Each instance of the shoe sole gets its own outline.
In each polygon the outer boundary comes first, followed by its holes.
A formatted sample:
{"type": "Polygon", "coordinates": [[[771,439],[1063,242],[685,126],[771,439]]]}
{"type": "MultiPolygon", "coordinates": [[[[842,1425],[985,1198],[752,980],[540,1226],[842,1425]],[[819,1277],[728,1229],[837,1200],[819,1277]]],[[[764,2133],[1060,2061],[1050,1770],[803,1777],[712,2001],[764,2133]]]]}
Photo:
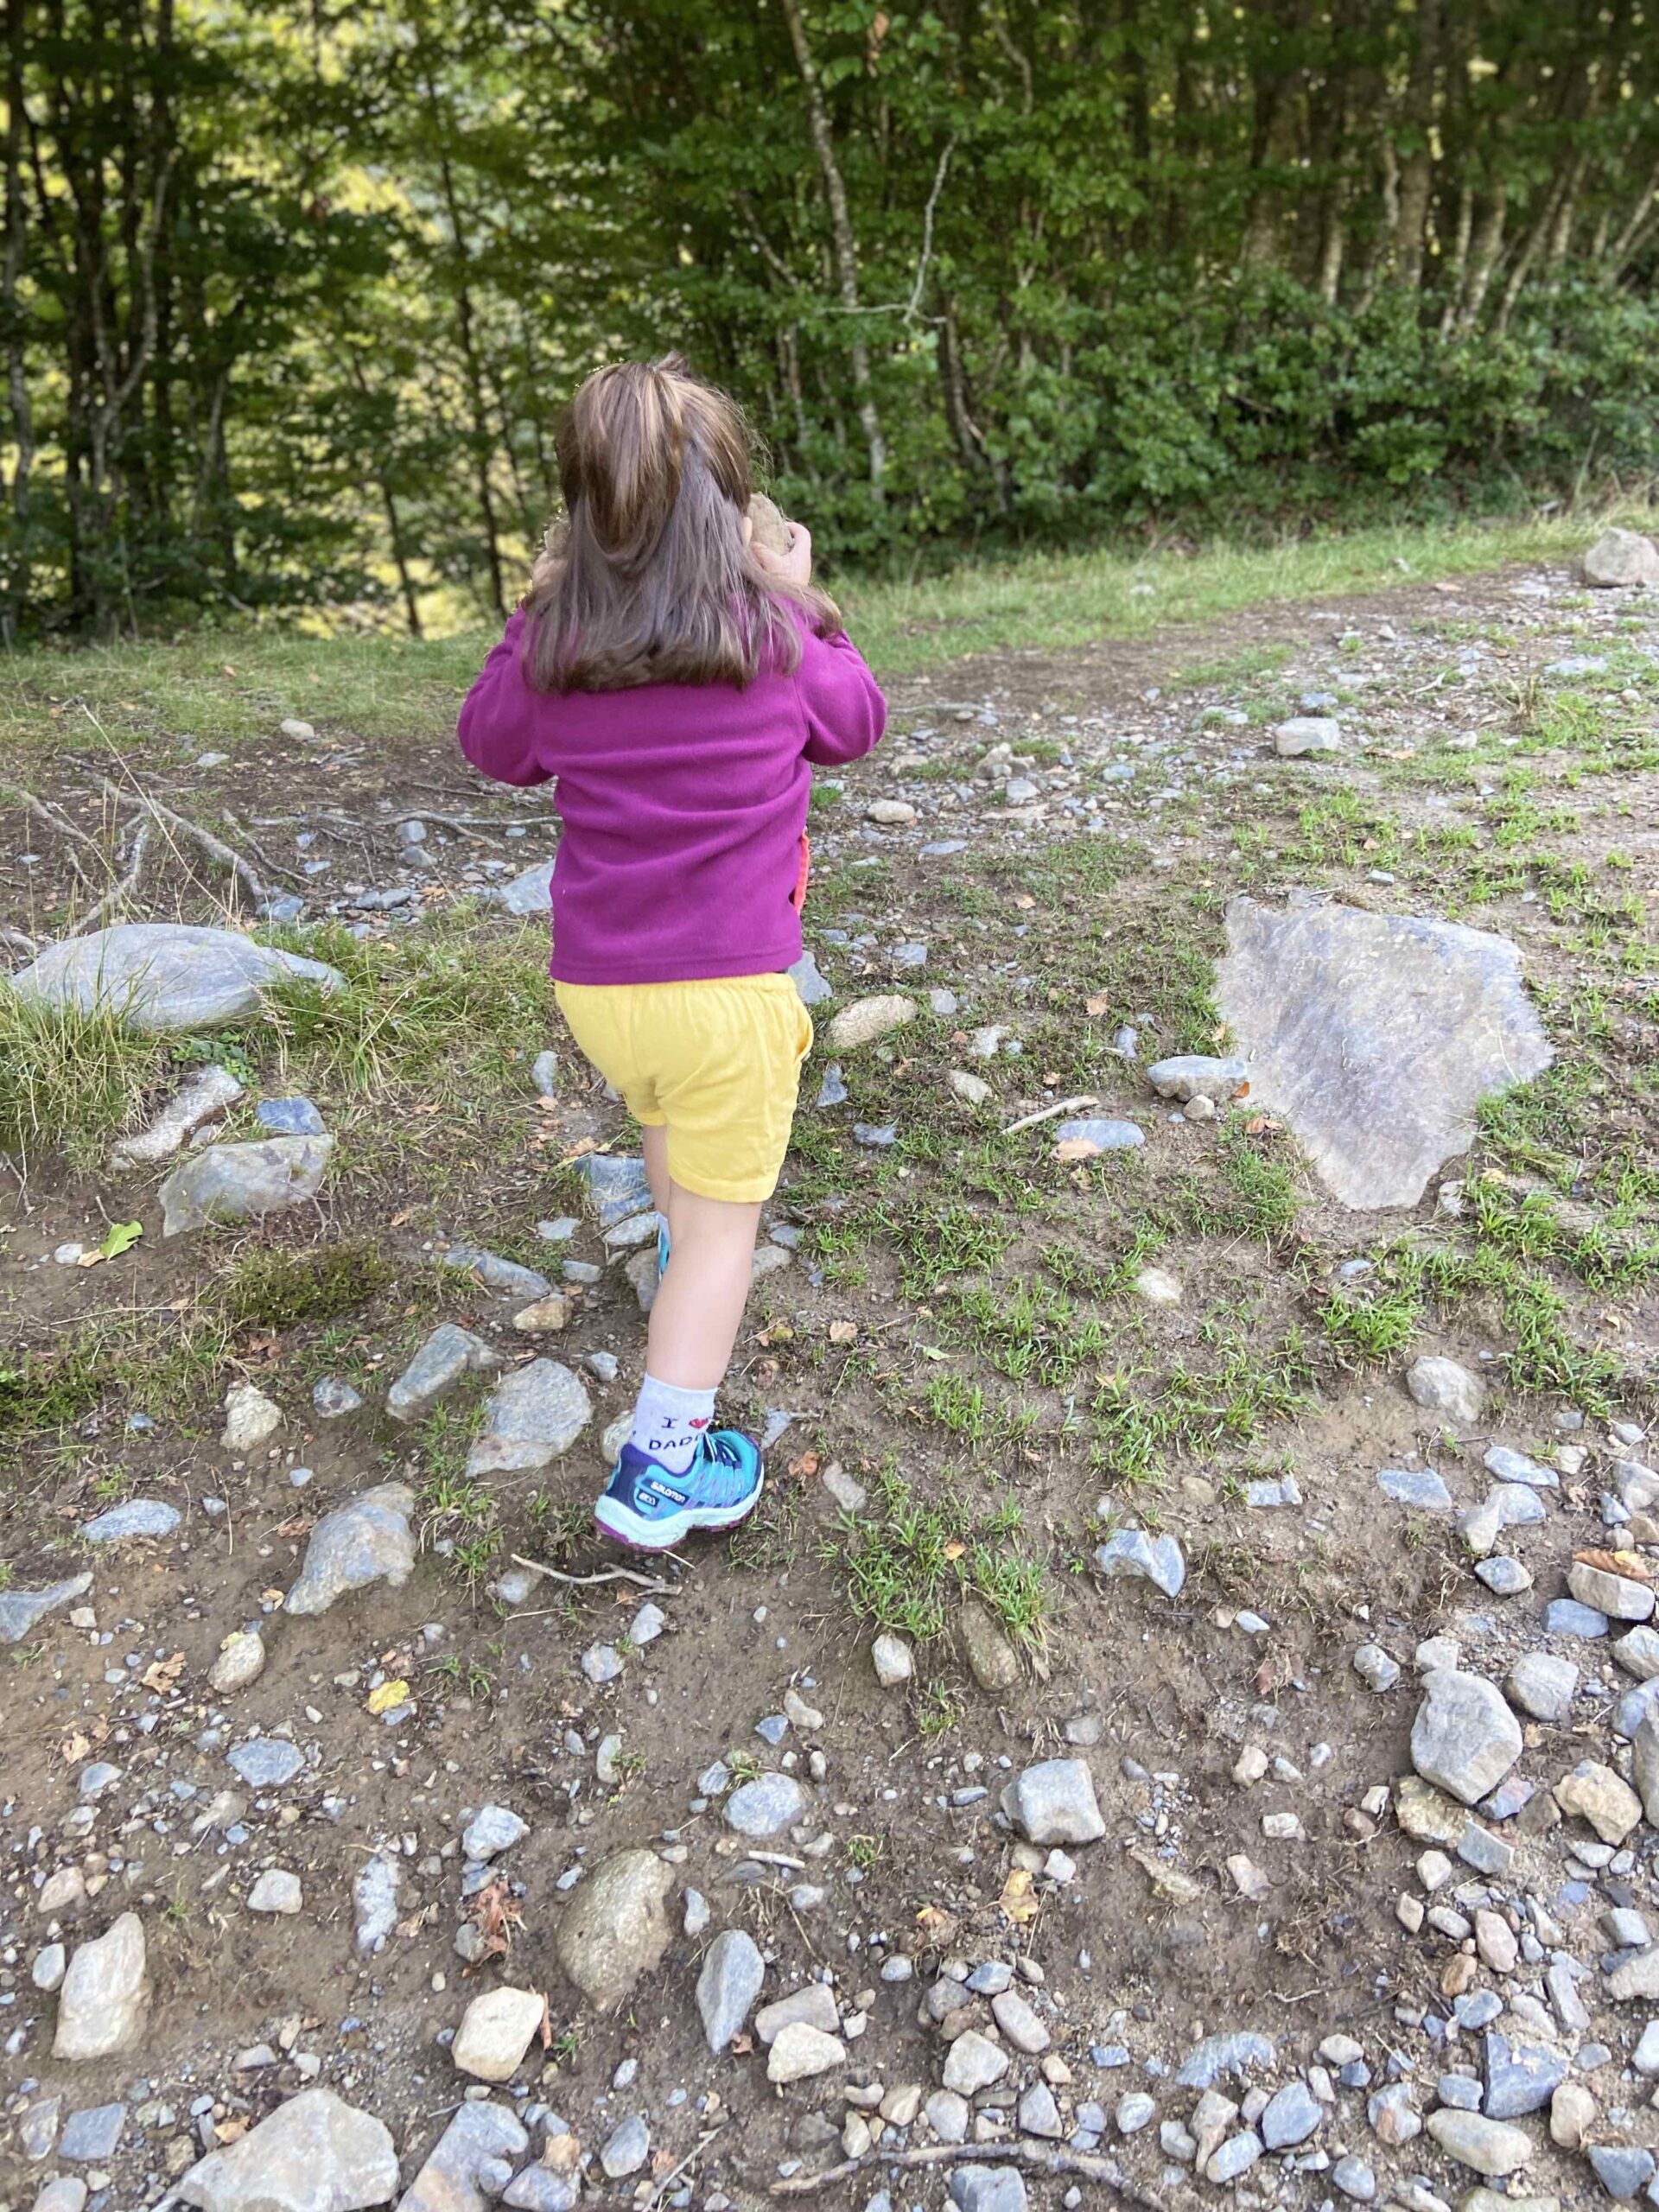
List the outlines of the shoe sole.
{"type": "Polygon", "coordinates": [[[603,1497],[594,1505],[594,1520],[601,1533],[626,1548],[650,1553],[661,1553],[675,1549],[686,1537],[700,1530],[724,1531],[738,1525],[753,1510],[764,1491],[764,1476],[749,1498],[729,1506],[688,1509],[667,1520],[647,1521],[614,1502],[603,1497]]]}

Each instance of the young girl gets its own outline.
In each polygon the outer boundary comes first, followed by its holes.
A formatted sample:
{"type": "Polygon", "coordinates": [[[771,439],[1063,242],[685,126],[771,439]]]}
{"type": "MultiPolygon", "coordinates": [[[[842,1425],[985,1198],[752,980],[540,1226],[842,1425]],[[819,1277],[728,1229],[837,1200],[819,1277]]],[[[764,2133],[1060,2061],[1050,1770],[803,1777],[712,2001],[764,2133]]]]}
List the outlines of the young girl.
{"type": "Polygon", "coordinates": [[[735,404],[671,358],[602,369],[582,385],[557,435],[565,517],[461,710],[460,744],[485,774],[517,785],[556,779],[562,835],[551,887],[555,995],[577,1042],[641,1123],[665,1268],[650,1318],[646,1370],[631,1432],[594,1512],[607,1535],[645,1550],[676,1547],[692,1529],[732,1528],[754,1507],[763,1482],[760,1448],[742,1433],[713,1427],[713,1413],[747,1298],[761,1205],[777,1186],[812,1028],[786,970],[802,951],[798,903],[811,764],[837,766],[866,754],[883,734],[885,701],[828,598],[812,585],[810,536],[797,525],[787,552],[769,554],[752,542],[749,434],[735,404]]]}

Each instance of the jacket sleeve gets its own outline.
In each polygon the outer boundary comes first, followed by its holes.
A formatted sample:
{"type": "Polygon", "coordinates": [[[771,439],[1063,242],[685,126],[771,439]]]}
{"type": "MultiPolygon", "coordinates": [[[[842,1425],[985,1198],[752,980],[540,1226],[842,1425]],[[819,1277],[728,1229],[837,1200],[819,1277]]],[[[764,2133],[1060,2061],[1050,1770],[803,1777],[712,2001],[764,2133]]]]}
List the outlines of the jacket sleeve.
{"type": "Polygon", "coordinates": [[[803,638],[803,658],[795,679],[805,716],[807,734],[804,753],[807,760],[824,767],[848,764],[868,753],[883,735],[887,715],[886,699],[861,655],[844,633],[824,639],[809,632],[803,638]]]}
{"type": "Polygon", "coordinates": [[[521,610],[512,614],[500,641],[492,649],[461,709],[458,726],[459,742],[465,757],[487,778],[510,785],[526,785],[549,781],[553,771],[538,759],[536,744],[538,723],[547,702],[530,688],[520,664],[525,616],[521,610]]]}

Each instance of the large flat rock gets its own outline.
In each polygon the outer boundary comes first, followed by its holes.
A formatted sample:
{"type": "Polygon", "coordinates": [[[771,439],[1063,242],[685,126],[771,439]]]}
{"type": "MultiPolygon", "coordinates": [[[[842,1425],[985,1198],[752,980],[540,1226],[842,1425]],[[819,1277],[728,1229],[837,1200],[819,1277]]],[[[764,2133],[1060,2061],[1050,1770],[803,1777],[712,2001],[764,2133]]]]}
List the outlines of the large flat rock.
{"type": "Polygon", "coordinates": [[[1286,909],[1238,896],[1227,908],[1230,949],[1217,972],[1217,1004],[1249,1067],[1251,1105],[1284,1116],[1333,1194],[1353,1209],[1414,1206],[1436,1169],[1473,1141],[1478,1103],[1542,1071],[1554,1053],[1520,981],[1521,953],[1507,938],[1445,921],[1382,914],[1295,893],[1286,909]]]}
{"type": "Polygon", "coordinates": [[[134,1028],[161,1032],[189,1031],[216,1027],[256,1013],[266,988],[296,978],[314,981],[327,991],[340,988],[345,979],[331,966],[258,944],[232,931],[162,923],[125,923],[46,946],[32,963],[10,978],[18,996],[47,1006],[109,1009],[134,1028]]]}

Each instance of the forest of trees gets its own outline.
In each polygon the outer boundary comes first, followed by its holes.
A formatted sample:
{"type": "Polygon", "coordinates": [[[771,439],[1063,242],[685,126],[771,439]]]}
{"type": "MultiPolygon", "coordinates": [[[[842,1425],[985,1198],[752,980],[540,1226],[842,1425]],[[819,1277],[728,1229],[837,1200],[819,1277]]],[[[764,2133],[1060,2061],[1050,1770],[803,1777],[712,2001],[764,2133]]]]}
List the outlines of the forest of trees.
{"type": "Polygon", "coordinates": [[[1659,456],[1659,35],[1649,0],[8,0],[0,633],[154,632],[197,612],[328,607],[346,620],[418,626],[436,593],[485,618],[514,598],[552,503],[550,419],[575,378],[603,358],[677,346],[740,393],[768,447],[779,490],[833,560],[885,562],[978,544],[1084,542],[1127,531],[1252,527],[1516,502],[1651,484],[1659,456]]]}

